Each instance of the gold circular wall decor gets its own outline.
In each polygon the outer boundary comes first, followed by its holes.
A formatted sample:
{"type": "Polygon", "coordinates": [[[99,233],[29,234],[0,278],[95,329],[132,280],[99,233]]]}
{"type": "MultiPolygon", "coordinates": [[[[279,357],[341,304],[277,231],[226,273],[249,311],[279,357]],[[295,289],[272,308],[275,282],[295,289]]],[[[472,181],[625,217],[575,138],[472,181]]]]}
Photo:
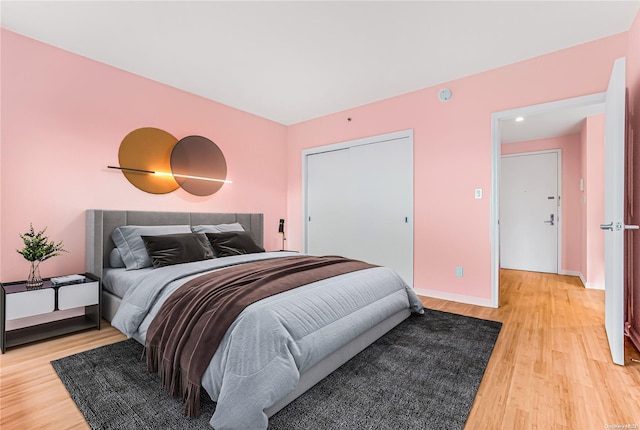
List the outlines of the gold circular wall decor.
{"type": "Polygon", "coordinates": [[[118,156],[120,166],[131,170],[122,170],[123,174],[131,184],[143,191],[155,194],[163,194],[171,192],[177,189],[179,185],[171,174],[171,153],[178,140],[170,134],[160,129],[149,127],[137,129],[129,133],[123,140],[120,146],[118,156]],[[164,174],[152,174],[152,172],[159,172],[164,174]],[[135,172],[136,169],[147,172],[135,172]]]}
{"type": "Polygon", "coordinates": [[[221,150],[213,141],[201,136],[187,136],[176,143],[172,150],[170,160],[171,170],[177,183],[186,191],[194,195],[203,196],[214,194],[224,185],[227,173],[227,167],[225,158],[221,150]]]}

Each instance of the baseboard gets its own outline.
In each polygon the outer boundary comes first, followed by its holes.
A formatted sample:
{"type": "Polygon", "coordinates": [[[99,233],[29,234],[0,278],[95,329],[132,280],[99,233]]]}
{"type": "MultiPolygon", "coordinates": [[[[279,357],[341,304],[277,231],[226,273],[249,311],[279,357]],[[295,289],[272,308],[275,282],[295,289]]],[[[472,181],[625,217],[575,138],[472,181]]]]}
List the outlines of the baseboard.
{"type": "Polygon", "coordinates": [[[579,276],[582,283],[585,287],[585,289],[588,283],[582,274],[581,272],[579,276]]]}
{"type": "Polygon", "coordinates": [[[483,298],[452,293],[426,289],[414,288],[415,293],[422,296],[445,300],[467,304],[486,307],[493,307],[490,298],[483,298]]]}
{"type": "Polygon", "coordinates": [[[588,282],[585,284],[585,288],[592,289],[601,290],[605,290],[605,288],[604,284],[600,283],[592,282],[588,282]]]}
{"type": "Polygon", "coordinates": [[[557,273],[561,275],[574,276],[579,277],[584,287],[589,289],[604,290],[604,284],[595,282],[587,282],[585,278],[581,272],[575,271],[565,270],[561,270],[557,273]]]}
{"type": "MultiPolygon", "coordinates": [[[[581,273],[577,271],[565,270],[560,270],[559,269],[558,274],[562,275],[573,276],[579,277],[582,281],[583,279],[583,277],[581,273]]],[[[584,285],[584,280],[583,283],[584,285]]]]}

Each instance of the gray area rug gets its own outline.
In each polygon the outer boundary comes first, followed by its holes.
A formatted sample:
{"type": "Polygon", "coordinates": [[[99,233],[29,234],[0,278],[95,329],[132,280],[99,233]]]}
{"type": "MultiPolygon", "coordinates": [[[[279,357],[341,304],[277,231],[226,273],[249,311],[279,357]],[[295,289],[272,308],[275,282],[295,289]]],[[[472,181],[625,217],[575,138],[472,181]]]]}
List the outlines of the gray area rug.
{"type": "MultiPolygon", "coordinates": [[[[501,327],[501,323],[427,309],[425,315],[413,315],[275,415],[270,419],[269,430],[348,429],[463,429],[501,327]]],[[[52,365],[91,427],[97,429],[210,429],[208,422],[216,407],[203,390],[200,418],[190,420],[182,416],[182,399],[171,397],[162,390],[157,374],[147,374],[145,362],[140,359],[143,349],[136,341],[128,340],[53,361],[52,365]]]]}

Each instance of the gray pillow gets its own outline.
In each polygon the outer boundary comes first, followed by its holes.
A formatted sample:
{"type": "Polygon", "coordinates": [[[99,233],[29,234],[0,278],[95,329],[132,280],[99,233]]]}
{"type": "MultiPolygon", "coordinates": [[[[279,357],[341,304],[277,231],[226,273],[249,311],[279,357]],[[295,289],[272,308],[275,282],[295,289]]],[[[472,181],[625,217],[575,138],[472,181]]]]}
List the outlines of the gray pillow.
{"type": "Polygon", "coordinates": [[[117,247],[124,262],[127,270],[139,269],[152,266],[152,261],[148,254],[141,236],[152,236],[181,233],[191,233],[189,225],[149,226],[143,226],[129,225],[117,227],[112,233],[111,236],[114,243],[117,247]]]}
{"type": "Polygon", "coordinates": [[[183,233],[179,234],[175,234],[151,236],[141,236],[148,253],[152,260],[154,268],[164,267],[177,264],[200,261],[214,258],[214,253],[205,234],[183,233]]]}
{"type": "Polygon", "coordinates": [[[117,247],[111,250],[109,261],[110,261],[110,267],[113,268],[125,268],[126,266],[119,251],[117,247]]]}
{"type": "Polygon", "coordinates": [[[191,232],[199,234],[214,233],[218,233],[236,231],[245,231],[244,227],[240,223],[236,222],[236,223],[225,224],[209,225],[195,225],[191,226],[191,232]]]}

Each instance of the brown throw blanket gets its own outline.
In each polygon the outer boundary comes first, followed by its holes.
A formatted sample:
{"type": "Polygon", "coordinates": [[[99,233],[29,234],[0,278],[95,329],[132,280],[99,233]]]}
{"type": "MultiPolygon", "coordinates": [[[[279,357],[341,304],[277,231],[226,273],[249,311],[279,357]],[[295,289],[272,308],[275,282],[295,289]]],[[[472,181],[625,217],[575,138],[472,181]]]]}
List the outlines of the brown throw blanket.
{"type": "Polygon", "coordinates": [[[238,315],[249,305],[264,298],[310,283],[342,274],[373,267],[364,262],[331,256],[327,257],[296,256],[247,263],[202,275],[186,283],[175,291],[165,302],[149,326],[146,342],[148,371],[159,373],[165,390],[173,395],[182,394],[184,401],[184,412],[188,417],[199,416],[201,379],[226,331],[238,315]]]}

